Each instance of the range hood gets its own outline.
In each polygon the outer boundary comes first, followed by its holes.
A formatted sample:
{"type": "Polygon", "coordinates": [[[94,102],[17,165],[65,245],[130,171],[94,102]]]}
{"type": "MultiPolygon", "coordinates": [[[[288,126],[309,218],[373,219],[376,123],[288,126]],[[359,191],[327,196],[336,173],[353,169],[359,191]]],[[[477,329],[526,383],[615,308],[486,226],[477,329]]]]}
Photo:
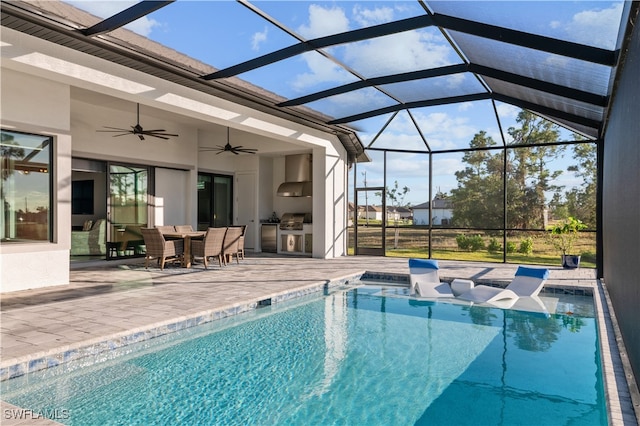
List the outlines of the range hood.
{"type": "Polygon", "coordinates": [[[289,155],[285,157],[285,182],[278,186],[277,195],[285,197],[312,197],[312,154],[299,154],[297,155],[289,155]]]}

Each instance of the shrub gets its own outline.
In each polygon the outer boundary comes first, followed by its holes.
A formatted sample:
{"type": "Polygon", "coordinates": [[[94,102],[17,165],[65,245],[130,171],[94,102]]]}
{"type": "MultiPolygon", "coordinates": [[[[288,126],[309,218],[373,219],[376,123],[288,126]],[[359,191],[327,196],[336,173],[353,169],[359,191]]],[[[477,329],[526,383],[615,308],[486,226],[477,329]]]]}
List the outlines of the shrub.
{"type": "Polygon", "coordinates": [[[469,247],[471,251],[475,252],[481,250],[485,248],[485,244],[483,239],[481,235],[473,235],[469,240],[469,247]]]}
{"type": "Polygon", "coordinates": [[[458,246],[461,250],[469,250],[470,245],[470,241],[468,237],[466,235],[462,234],[458,234],[456,237],[456,241],[458,246]]]}
{"type": "Polygon", "coordinates": [[[590,251],[586,251],[581,254],[581,257],[582,261],[593,263],[596,263],[596,254],[590,251]]]}
{"type": "Polygon", "coordinates": [[[497,253],[502,249],[501,245],[496,238],[491,238],[488,245],[487,249],[489,253],[493,254],[497,253]]]}
{"type": "Polygon", "coordinates": [[[530,236],[521,240],[520,245],[518,251],[520,253],[528,256],[528,255],[532,254],[533,250],[533,240],[530,236]]]}
{"type": "Polygon", "coordinates": [[[508,241],[506,245],[507,253],[512,253],[516,252],[516,243],[512,242],[513,241],[508,241]]]}
{"type": "Polygon", "coordinates": [[[579,237],[579,231],[588,227],[580,220],[570,216],[561,222],[549,228],[549,236],[554,247],[560,251],[564,255],[571,254],[573,246],[579,237]]]}

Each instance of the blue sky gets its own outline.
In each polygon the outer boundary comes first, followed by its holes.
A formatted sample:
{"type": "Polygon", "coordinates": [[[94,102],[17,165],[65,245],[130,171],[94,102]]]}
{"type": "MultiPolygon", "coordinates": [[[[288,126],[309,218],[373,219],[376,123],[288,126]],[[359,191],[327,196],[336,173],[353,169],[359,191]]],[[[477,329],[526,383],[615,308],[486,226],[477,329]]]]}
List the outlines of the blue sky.
{"type": "MultiPolygon", "coordinates": [[[[127,28],[211,65],[221,69],[297,43],[297,39],[234,1],[179,1],[131,23],[127,28]]],[[[609,49],[614,49],[623,2],[570,1],[548,2],[503,1],[499,2],[446,1],[427,3],[437,12],[609,49]]],[[[424,10],[414,1],[258,1],[252,3],[280,22],[291,32],[310,39],[423,14],[424,10]]],[[[329,48],[326,52],[342,63],[367,77],[461,63],[461,59],[435,27],[417,30],[329,48]]],[[[356,80],[354,76],[318,53],[308,53],[237,76],[287,98],[293,98],[356,80]]],[[[489,101],[412,110],[430,146],[434,149],[464,148],[478,131],[483,130],[499,142],[502,136],[489,101]]],[[[420,190],[426,171],[426,155],[397,154],[388,165],[389,185],[395,180],[412,188],[406,199],[415,205],[427,201],[427,190],[420,190]]],[[[335,117],[346,116],[389,104],[389,99],[371,88],[311,103],[307,106],[335,117]]],[[[428,90],[435,93],[460,94],[477,92],[478,81],[461,74],[418,82],[408,88],[388,86],[387,91],[411,98],[412,91],[428,90]]],[[[399,113],[372,146],[421,150],[424,145],[407,113],[399,113]]],[[[459,155],[449,155],[434,164],[434,181],[445,193],[456,186],[452,172],[462,167],[459,155]]],[[[101,17],[107,17],[135,3],[127,1],[69,1],[74,5],[101,17]]],[[[368,145],[390,116],[386,115],[353,123],[363,143],[368,145]]],[[[514,125],[519,109],[507,104],[498,103],[497,108],[504,130],[514,125]]],[[[361,167],[368,170],[368,186],[382,185],[382,164],[371,164],[361,167]]],[[[563,58],[546,55],[540,59],[561,73],[564,68],[571,69],[572,64],[562,63],[563,58]]],[[[581,182],[566,171],[558,183],[570,187],[581,182]]],[[[594,66],[583,72],[601,73],[605,71],[594,66]]],[[[557,167],[565,169],[568,163],[559,158],[557,167]]],[[[571,132],[563,132],[563,137],[572,141],[571,132]]],[[[591,90],[607,90],[603,87],[591,90]]]]}

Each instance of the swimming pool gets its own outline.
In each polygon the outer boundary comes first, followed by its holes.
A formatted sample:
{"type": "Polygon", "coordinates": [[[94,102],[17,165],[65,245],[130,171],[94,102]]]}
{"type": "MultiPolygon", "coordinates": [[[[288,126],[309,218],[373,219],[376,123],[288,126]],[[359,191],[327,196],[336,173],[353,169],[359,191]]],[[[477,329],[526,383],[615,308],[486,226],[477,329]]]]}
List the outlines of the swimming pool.
{"type": "Polygon", "coordinates": [[[86,361],[72,363],[2,382],[2,393],[4,401],[38,413],[66,413],[68,418],[58,420],[69,425],[120,424],[320,425],[491,424],[554,424],[606,425],[607,420],[596,325],[591,298],[575,296],[549,299],[556,313],[545,314],[438,302],[421,301],[407,297],[405,288],[366,285],[271,306],[114,351],[88,366],[86,361]]]}

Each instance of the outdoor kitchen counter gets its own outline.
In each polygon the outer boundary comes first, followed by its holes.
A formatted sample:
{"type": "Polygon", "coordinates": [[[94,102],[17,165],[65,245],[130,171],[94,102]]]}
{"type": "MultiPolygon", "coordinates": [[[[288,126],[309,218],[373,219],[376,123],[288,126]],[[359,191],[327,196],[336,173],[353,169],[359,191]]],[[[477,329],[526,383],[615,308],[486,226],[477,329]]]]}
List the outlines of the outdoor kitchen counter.
{"type": "Polygon", "coordinates": [[[312,256],[312,223],[303,223],[303,230],[278,229],[277,248],[277,253],[282,254],[291,254],[312,256]]]}

